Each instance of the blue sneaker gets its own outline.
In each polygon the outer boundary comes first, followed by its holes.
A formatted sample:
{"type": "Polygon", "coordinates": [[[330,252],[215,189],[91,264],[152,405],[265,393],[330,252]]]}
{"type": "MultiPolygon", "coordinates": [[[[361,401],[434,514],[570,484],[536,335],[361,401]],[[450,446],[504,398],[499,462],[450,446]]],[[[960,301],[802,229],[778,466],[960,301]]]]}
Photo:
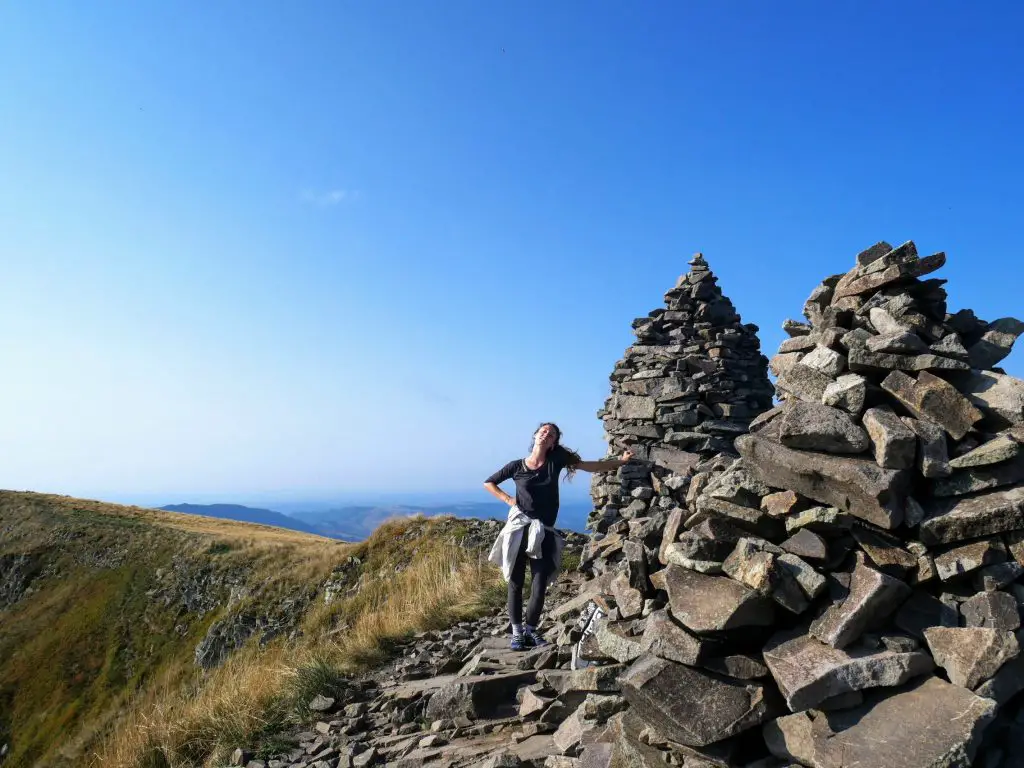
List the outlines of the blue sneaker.
{"type": "Polygon", "coordinates": [[[523,651],[528,650],[530,646],[525,636],[526,635],[519,635],[513,634],[510,647],[512,651],[523,651]]]}
{"type": "Polygon", "coordinates": [[[526,625],[524,628],[524,637],[531,647],[536,648],[543,647],[551,644],[538,634],[537,633],[535,628],[526,625]]]}

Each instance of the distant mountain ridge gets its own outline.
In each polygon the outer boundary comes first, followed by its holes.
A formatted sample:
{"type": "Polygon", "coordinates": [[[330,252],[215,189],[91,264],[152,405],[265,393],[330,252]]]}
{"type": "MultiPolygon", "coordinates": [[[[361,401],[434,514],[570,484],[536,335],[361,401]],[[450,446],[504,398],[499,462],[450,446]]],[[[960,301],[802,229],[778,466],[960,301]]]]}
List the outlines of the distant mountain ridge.
{"type": "MultiPolygon", "coordinates": [[[[273,510],[234,504],[175,504],[159,507],[163,510],[269,525],[347,541],[362,541],[383,522],[391,518],[421,515],[428,517],[451,515],[459,518],[494,519],[503,520],[509,508],[498,502],[456,502],[445,504],[348,505],[320,511],[281,513],[273,510]]],[[[557,524],[559,528],[582,532],[592,506],[589,502],[567,500],[562,503],[557,524]]]]}
{"type": "Polygon", "coordinates": [[[183,503],[161,506],[161,510],[246,522],[255,523],[320,535],[324,534],[298,519],[267,509],[256,508],[235,504],[197,504],[183,503]]]}

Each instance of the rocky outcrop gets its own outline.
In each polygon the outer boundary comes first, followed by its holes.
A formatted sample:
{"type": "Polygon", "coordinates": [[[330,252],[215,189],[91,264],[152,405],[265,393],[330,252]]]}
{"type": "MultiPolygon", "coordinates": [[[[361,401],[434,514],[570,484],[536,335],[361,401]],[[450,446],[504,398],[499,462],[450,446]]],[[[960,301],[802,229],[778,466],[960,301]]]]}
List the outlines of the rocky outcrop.
{"type": "Polygon", "coordinates": [[[32,553],[0,554],[0,609],[8,607],[19,601],[30,588],[31,583],[39,574],[43,560],[40,555],[32,553]]]}

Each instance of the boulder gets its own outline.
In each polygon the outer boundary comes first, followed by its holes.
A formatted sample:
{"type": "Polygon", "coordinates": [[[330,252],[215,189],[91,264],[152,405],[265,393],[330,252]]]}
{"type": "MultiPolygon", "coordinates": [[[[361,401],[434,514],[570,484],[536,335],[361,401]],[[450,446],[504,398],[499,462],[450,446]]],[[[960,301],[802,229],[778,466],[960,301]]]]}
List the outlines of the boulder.
{"type": "Polygon", "coordinates": [[[640,641],[644,651],[651,655],[692,666],[697,664],[704,651],[704,641],[688,632],[674,622],[665,610],[656,610],[647,617],[646,625],[640,641]]]}
{"type": "MultiPolygon", "coordinates": [[[[1024,654],[1018,654],[1017,656],[1004,663],[991,678],[976,688],[975,692],[980,696],[991,699],[1001,706],[1019,693],[1024,690],[1024,654]]],[[[1018,630],[1016,637],[1019,647],[1022,639],[1018,630]]]]}
{"type": "Polygon", "coordinates": [[[864,452],[869,446],[867,433],[857,424],[847,412],[818,403],[794,401],[788,404],[781,421],[780,439],[783,445],[795,449],[810,450],[841,454],[852,454],[864,452]]]}
{"type": "Polygon", "coordinates": [[[811,768],[851,768],[855,766],[895,768],[969,768],[972,764],[986,726],[995,716],[996,703],[935,677],[928,677],[902,690],[866,696],[863,706],[825,713],[803,712],[784,717],[770,723],[762,730],[771,753],[782,760],[796,761],[811,768]]]}
{"type": "Polygon", "coordinates": [[[654,418],[656,405],[653,398],[648,397],[625,395],[619,395],[614,398],[613,411],[616,418],[624,420],[631,419],[649,420],[654,418]]]}
{"type": "Polygon", "coordinates": [[[890,408],[876,407],[866,410],[862,421],[872,443],[876,461],[881,468],[902,469],[913,467],[916,454],[917,442],[916,434],[902,422],[890,408]]]}
{"type": "Polygon", "coordinates": [[[630,585],[628,577],[624,574],[620,574],[611,582],[611,589],[622,619],[631,619],[639,616],[643,608],[644,597],[642,593],[630,585]]]}
{"type": "Polygon", "coordinates": [[[1004,663],[1017,656],[1019,652],[1018,642],[1013,633],[1005,630],[975,627],[955,628],[934,627],[924,630],[925,638],[936,664],[945,669],[951,683],[974,690],[979,684],[992,677],[1004,663]]]}
{"type": "Polygon", "coordinates": [[[799,361],[801,365],[815,369],[834,379],[842,373],[846,366],[846,357],[838,352],[825,346],[817,345],[799,361]]]}
{"type": "Polygon", "coordinates": [[[958,469],[986,466],[1007,461],[1021,454],[1021,444],[1009,434],[1001,434],[993,439],[962,455],[957,457],[949,462],[951,469],[958,469]]]}
{"type": "Polygon", "coordinates": [[[427,720],[432,721],[446,719],[450,720],[460,717],[475,719],[482,717],[490,713],[500,705],[513,698],[517,687],[535,682],[537,673],[531,671],[525,671],[463,677],[433,693],[426,705],[425,714],[427,720]]]}
{"type": "Polygon", "coordinates": [[[936,556],[934,561],[939,578],[945,581],[976,570],[990,564],[1003,562],[1006,558],[1005,545],[997,538],[987,538],[965,543],[954,547],[936,556]]]}
{"type": "Polygon", "coordinates": [[[910,476],[907,470],[881,468],[873,460],[797,451],[756,435],[743,435],[735,440],[736,448],[757,476],[769,486],[788,489],[888,529],[894,528],[902,522],[904,501],[909,490],[910,476]]]}
{"type": "Polygon", "coordinates": [[[760,594],[770,597],[792,613],[801,613],[809,607],[810,600],[824,589],[825,580],[800,558],[785,553],[779,548],[760,540],[744,538],[737,543],[736,547],[723,564],[723,571],[734,579],[750,587],[760,594]]]}
{"type": "Polygon", "coordinates": [[[867,566],[862,554],[858,553],[856,565],[851,575],[847,594],[831,604],[825,612],[811,624],[810,632],[813,636],[837,649],[844,648],[857,640],[870,623],[883,619],[895,610],[910,595],[911,589],[903,582],[867,566]]]}
{"type": "Polygon", "coordinates": [[[878,570],[884,573],[900,579],[904,578],[910,570],[917,566],[918,558],[910,552],[899,545],[899,540],[866,527],[857,526],[852,529],[852,534],[854,538],[878,570]]]}
{"type": "Polygon", "coordinates": [[[805,366],[800,361],[791,365],[779,374],[777,382],[777,387],[780,392],[786,394],[789,399],[796,399],[811,403],[820,403],[826,389],[835,379],[817,369],[805,366]]]}
{"type": "Polygon", "coordinates": [[[896,613],[893,622],[899,629],[923,641],[927,629],[933,627],[958,627],[959,619],[957,610],[923,591],[914,591],[910,597],[904,602],[896,613]]]}
{"type": "Polygon", "coordinates": [[[940,499],[929,502],[925,507],[926,517],[920,526],[920,538],[926,544],[945,544],[983,536],[1024,529],[1024,487],[1019,486],[1011,488],[993,491],[965,498],[940,499]]]}
{"type": "Polygon", "coordinates": [[[1018,605],[1016,599],[1008,593],[996,591],[978,593],[961,604],[960,609],[967,627],[989,628],[1012,631],[1018,629],[1021,625],[1018,605]]]}
{"type": "Polygon", "coordinates": [[[748,682],[742,683],[720,676],[652,656],[648,656],[635,663],[621,679],[623,694],[637,713],[667,738],[687,746],[702,747],[742,732],[764,722],[777,714],[778,710],[771,698],[771,691],[762,684],[748,682]]]}
{"type": "Polygon", "coordinates": [[[911,256],[902,251],[903,245],[869,265],[852,270],[841,278],[833,293],[833,302],[849,296],[856,296],[874,292],[883,287],[909,278],[922,276],[941,268],[945,263],[945,253],[938,253],[923,259],[917,258],[916,252],[911,256]]]}
{"type": "Polygon", "coordinates": [[[823,393],[821,401],[824,405],[838,408],[855,416],[859,415],[863,410],[865,405],[867,392],[867,381],[864,377],[857,374],[847,374],[838,377],[835,381],[828,384],[823,393]]]}
{"type": "Polygon", "coordinates": [[[966,362],[933,354],[907,355],[873,352],[866,348],[852,347],[848,357],[848,367],[852,372],[879,375],[891,371],[903,371],[920,372],[932,370],[951,371],[968,370],[969,366],[966,362]]]}
{"type": "Polygon", "coordinates": [[[1011,427],[1024,425],[1024,380],[1000,373],[989,371],[973,370],[968,373],[958,374],[952,377],[958,388],[984,415],[986,423],[994,429],[1000,430],[1011,427]]]}
{"type": "Polygon", "coordinates": [[[930,479],[948,476],[951,472],[945,432],[941,427],[930,422],[912,418],[904,418],[903,421],[918,437],[917,466],[918,470],[925,477],[930,479]]]}
{"type": "Polygon", "coordinates": [[[1008,586],[1019,579],[1024,573],[1024,567],[1013,560],[984,567],[975,574],[974,581],[975,588],[981,591],[996,591],[1008,586]]]}
{"type": "Polygon", "coordinates": [[[628,622],[615,622],[601,621],[594,632],[595,641],[600,652],[605,656],[621,663],[628,663],[639,657],[644,652],[640,637],[631,636],[628,631],[628,622]]]}
{"type": "Polygon", "coordinates": [[[865,346],[871,352],[891,353],[903,355],[914,355],[927,353],[931,351],[942,353],[935,349],[930,350],[927,344],[916,334],[904,330],[872,337],[865,346]]]}
{"type": "Polygon", "coordinates": [[[815,561],[826,560],[828,556],[828,549],[825,541],[821,536],[806,528],[799,530],[780,545],[783,550],[806,560],[815,561]]]}
{"type": "Polygon", "coordinates": [[[867,266],[877,261],[885,256],[893,250],[892,246],[888,243],[884,241],[880,241],[857,255],[856,260],[858,266],[867,266]]]}
{"type": "Polygon", "coordinates": [[[970,365],[976,369],[985,369],[992,368],[1005,358],[1010,352],[1016,339],[1024,332],[1024,322],[1011,317],[998,319],[989,324],[981,338],[971,346],[968,352],[970,365]]]}
{"type": "Polygon", "coordinates": [[[664,581],[669,600],[669,606],[672,616],[693,632],[710,632],[749,626],[769,626],[773,622],[774,614],[771,602],[748,587],[726,577],[705,575],[670,564],[665,570],[664,581]]]}
{"type": "Polygon", "coordinates": [[[956,470],[950,476],[936,481],[932,488],[933,495],[937,497],[959,496],[1009,485],[1013,485],[1024,481],[1024,452],[998,464],[975,466],[956,470]]]}
{"type": "Polygon", "coordinates": [[[887,375],[881,386],[917,418],[937,424],[947,431],[956,440],[962,439],[975,423],[981,420],[982,414],[972,403],[953,386],[943,379],[923,371],[916,379],[903,373],[897,371],[887,375]]]}
{"type": "Polygon", "coordinates": [[[772,517],[783,517],[787,515],[791,512],[795,512],[805,505],[801,502],[800,497],[794,491],[779,491],[765,496],[761,499],[760,508],[772,517]]]}
{"type": "Polygon", "coordinates": [[[875,687],[900,685],[913,677],[928,673],[933,669],[932,659],[926,654],[918,651],[903,653],[886,650],[876,651],[863,648],[841,650],[828,645],[809,635],[787,633],[772,639],[764,649],[764,659],[792,712],[817,706],[831,697],[875,687]]]}

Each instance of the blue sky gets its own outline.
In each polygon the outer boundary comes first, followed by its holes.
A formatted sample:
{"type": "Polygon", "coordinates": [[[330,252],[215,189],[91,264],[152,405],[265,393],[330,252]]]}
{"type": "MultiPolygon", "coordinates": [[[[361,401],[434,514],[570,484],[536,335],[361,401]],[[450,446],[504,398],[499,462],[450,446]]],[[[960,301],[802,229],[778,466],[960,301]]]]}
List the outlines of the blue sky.
{"type": "MultiPolygon", "coordinates": [[[[283,498],[363,492],[473,491],[492,470],[523,452],[538,421],[557,420],[568,442],[592,458],[604,451],[597,411],[608,392],[607,376],[631,340],[630,321],[654,309],[695,251],[703,251],[746,321],[758,323],[769,356],[784,337],[779,327],[824,276],[848,269],[856,252],[880,239],[948,252],[951,308],[972,307],[984,318],[1020,314],[1024,207],[1024,6],[1015,2],[945,2],[612,3],[340,2],[45,2],[0,4],[0,486],[108,498],[283,498]]],[[[1005,366],[1024,375],[1020,351],[1005,366]]]]}

